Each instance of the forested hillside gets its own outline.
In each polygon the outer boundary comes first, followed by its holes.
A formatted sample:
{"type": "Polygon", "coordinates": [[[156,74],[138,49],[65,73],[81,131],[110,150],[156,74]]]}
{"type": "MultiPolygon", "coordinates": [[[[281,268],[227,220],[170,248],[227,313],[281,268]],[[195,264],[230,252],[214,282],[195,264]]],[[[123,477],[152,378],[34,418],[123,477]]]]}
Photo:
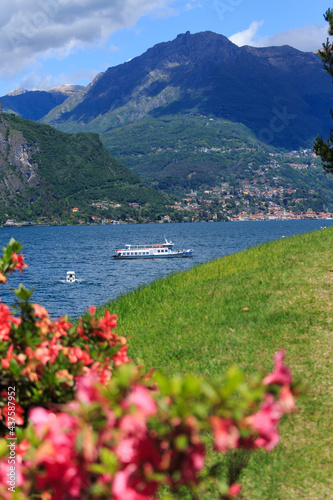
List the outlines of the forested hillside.
{"type": "Polygon", "coordinates": [[[12,217],[27,218],[35,217],[62,218],[70,216],[73,207],[77,207],[82,215],[92,213],[92,204],[102,200],[122,205],[126,206],[134,202],[151,207],[162,206],[165,200],[158,192],[145,186],[138,177],[117,160],[111,157],[103,145],[98,135],[89,133],[76,134],[67,134],[59,131],[50,126],[36,123],[13,115],[2,114],[0,125],[0,192],[1,208],[0,216],[2,220],[8,216],[12,217]]]}

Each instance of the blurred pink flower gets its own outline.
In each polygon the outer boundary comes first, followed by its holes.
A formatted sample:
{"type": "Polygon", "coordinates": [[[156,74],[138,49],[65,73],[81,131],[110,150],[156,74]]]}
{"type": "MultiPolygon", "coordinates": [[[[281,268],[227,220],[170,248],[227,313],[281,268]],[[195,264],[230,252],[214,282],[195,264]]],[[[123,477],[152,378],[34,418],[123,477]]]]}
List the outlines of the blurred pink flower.
{"type": "Polygon", "coordinates": [[[11,314],[9,309],[7,305],[3,304],[0,304],[0,341],[8,341],[9,339],[9,335],[12,321],[15,319],[11,314]]]}
{"type": "Polygon", "coordinates": [[[231,496],[236,496],[240,493],[241,489],[241,485],[236,483],[229,487],[228,494],[231,496]]]}
{"type": "Polygon", "coordinates": [[[39,317],[40,318],[49,318],[49,314],[45,307],[40,305],[36,303],[35,303],[33,304],[32,304],[34,311],[35,316],[39,317]]]}
{"type": "Polygon", "coordinates": [[[1,359],[1,363],[3,368],[6,369],[8,369],[10,365],[10,361],[13,357],[13,353],[14,345],[13,347],[12,343],[8,349],[6,358],[1,359]]]}
{"type": "Polygon", "coordinates": [[[284,359],[285,355],[285,350],[281,350],[275,354],[275,364],[274,369],[272,373],[268,375],[263,379],[263,383],[266,385],[274,384],[283,385],[292,383],[293,379],[292,375],[288,367],[283,364],[284,359]]]}
{"type": "Polygon", "coordinates": [[[157,407],[156,403],[152,397],[151,397],[149,389],[143,386],[136,385],[131,392],[125,399],[122,406],[126,409],[130,407],[131,405],[135,405],[141,413],[147,417],[156,413],[157,411],[157,407]]]}
{"type": "Polygon", "coordinates": [[[269,394],[265,394],[265,401],[263,402],[259,411],[251,416],[247,419],[253,429],[254,429],[259,433],[259,437],[256,439],[255,444],[258,447],[264,447],[266,451],[270,451],[279,443],[279,435],[277,429],[278,424],[283,414],[280,404],[276,402],[273,396],[269,394]]]}
{"type": "Polygon", "coordinates": [[[185,456],[182,460],[180,465],[180,469],[182,482],[187,483],[198,483],[198,473],[204,468],[205,462],[205,448],[202,443],[198,443],[194,445],[189,445],[185,452],[185,456]]]}
{"type": "Polygon", "coordinates": [[[288,414],[296,410],[296,405],[294,396],[291,391],[289,385],[284,385],[281,390],[280,393],[278,401],[280,404],[284,413],[288,414]]]}
{"type": "Polygon", "coordinates": [[[18,254],[14,252],[12,255],[12,261],[16,263],[14,266],[14,269],[19,270],[23,275],[23,269],[28,267],[28,265],[24,262],[24,258],[23,254],[18,254]]]}
{"type": "Polygon", "coordinates": [[[96,307],[92,305],[90,305],[88,311],[89,309],[89,314],[92,316],[94,316],[96,312],[96,307]]]}
{"type": "Polygon", "coordinates": [[[139,436],[146,432],[147,427],[146,422],[144,415],[136,413],[136,414],[124,415],[120,420],[119,425],[119,429],[121,429],[124,433],[129,434],[134,434],[137,436],[139,436]]]}
{"type": "MultiPolygon", "coordinates": [[[[151,496],[151,488],[149,488],[148,494],[140,493],[134,489],[134,485],[136,481],[131,480],[131,476],[137,472],[137,466],[134,464],[130,464],[124,469],[116,473],[112,484],[112,488],[113,500],[158,500],[151,496]]],[[[156,487],[152,489],[156,491],[156,487]]]]}
{"type": "Polygon", "coordinates": [[[116,366],[117,367],[123,365],[121,364],[129,363],[130,361],[129,357],[128,359],[127,349],[127,345],[124,345],[120,347],[120,348],[116,354],[116,355],[112,357],[112,358],[114,362],[114,366],[116,366]]]}
{"type": "Polygon", "coordinates": [[[233,421],[229,419],[225,419],[214,416],[216,417],[211,417],[210,422],[211,423],[214,437],[214,449],[225,452],[231,449],[237,448],[240,436],[239,432],[233,421]]]}
{"type": "Polygon", "coordinates": [[[99,389],[97,388],[98,378],[98,374],[93,370],[91,370],[88,375],[81,376],[77,378],[76,384],[77,392],[76,399],[81,402],[86,404],[95,401],[101,401],[101,395],[99,389]]]}
{"type": "MultiPolygon", "coordinates": [[[[8,489],[8,485],[7,481],[10,480],[10,473],[12,469],[10,462],[7,457],[0,461],[0,485],[6,486],[6,489],[8,489]]],[[[21,460],[15,460],[15,487],[22,486],[24,479],[22,472],[21,460]]],[[[8,498],[12,498],[12,495],[9,495],[8,498]]],[[[10,445],[13,443],[9,441],[10,445]]],[[[16,452],[16,447],[15,450],[16,452]]]]}

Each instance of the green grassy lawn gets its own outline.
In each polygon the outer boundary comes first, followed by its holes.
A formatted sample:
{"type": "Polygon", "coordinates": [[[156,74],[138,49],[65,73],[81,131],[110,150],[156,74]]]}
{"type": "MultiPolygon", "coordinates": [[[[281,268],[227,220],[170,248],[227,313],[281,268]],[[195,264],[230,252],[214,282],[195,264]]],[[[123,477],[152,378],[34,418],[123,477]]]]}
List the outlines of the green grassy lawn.
{"type": "Polygon", "coordinates": [[[160,280],[124,296],[108,304],[108,310],[119,315],[118,333],[129,338],[129,356],[161,371],[202,374],[213,377],[226,371],[230,365],[236,364],[247,373],[261,369],[270,370],[273,365],[273,355],[280,348],[286,348],[286,361],[296,377],[307,383],[307,394],[298,402],[298,412],[284,418],[281,427],[281,442],[272,453],[260,452],[253,455],[242,479],[244,498],[294,499],[319,500],[332,498],[333,485],[332,462],[332,416],[333,412],[332,377],[332,360],[333,246],[333,228],[264,244],[160,280]]]}

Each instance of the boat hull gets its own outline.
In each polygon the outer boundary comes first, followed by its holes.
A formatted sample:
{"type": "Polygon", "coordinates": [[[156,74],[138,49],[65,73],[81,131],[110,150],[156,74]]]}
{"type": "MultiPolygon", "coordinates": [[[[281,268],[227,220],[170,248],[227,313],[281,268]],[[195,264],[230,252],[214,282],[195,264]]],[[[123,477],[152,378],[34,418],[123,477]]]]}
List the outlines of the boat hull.
{"type": "Polygon", "coordinates": [[[156,255],[152,254],[146,255],[126,255],[116,254],[112,257],[116,260],[126,260],[147,259],[155,259],[176,258],[185,258],[192,257],[193,252],[191,250],[187,250],[189,251],[171,253],[171,252],[166,254],[156,255]]]}

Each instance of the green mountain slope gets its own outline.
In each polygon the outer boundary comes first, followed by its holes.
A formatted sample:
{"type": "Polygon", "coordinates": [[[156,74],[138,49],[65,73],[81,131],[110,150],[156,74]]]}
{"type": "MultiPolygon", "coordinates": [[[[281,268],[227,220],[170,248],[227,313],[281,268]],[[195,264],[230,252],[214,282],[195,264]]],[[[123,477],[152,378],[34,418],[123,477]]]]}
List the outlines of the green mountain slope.
{"type": "Polygon", "coordinates": [[[256,157],[258,161],[262,161],[263,157],[258,150],[261,146],[252,131],[242,124],[195,114],[173,115],[160,118],[147,118],[129,125],[109,131],[100,135],[109,153],[122,161],[143,179],[152,182],[158,181],[163,186],[167,183],[174,187],[179,186],[194,188],[202,184],[213,185],[220,182],[226,174],[235,174],[256,157]]]}
{"type": "Polygon", "coordinates": [[[76,102],[65,101],[42,120],[68,132],[91,131],[101,133],[136,122],[148,117],[157,118],[173,115],[196,113],[244,124],[261,140],[279,147],[291,148],[309,146],[317,134],[327,134],[330,122],[329,107],[333,99],[332,85],[317,54],[302,52],[287,46],[258,48],[250,47],[238,47],[223,36],[209,31],[195,34],[186,33],[179,35],[175,40],[155,45],[143,54],[123,64],[109,68],[96,79],[76,102]]]}
{"type": "Polygon", "coordinates": [[[63,133],[50,126],[29,121],[14,115],[2,114],[0,124],[0,183],[1,219],[7,212],[8,216],[29,217],[43,216],[48,217],[60,217],[70,214],[73,207],[79,207],[82,213],[88,213],[92,203],[102,200],[127,205],[132,202],[151,206],[164,205],[164,197],[156,191],[143,185],[139,178],[117,160],[111,157],[102,144],[98,135],[84,133],[76,135],[63,133]]]}
{"type": "Polygon", "coordinates": [[[101,134],[101,138],[112,156],[116,157],[145,181],[169,194],[179,194],[180,197],[191,190],[197,191],[199,197],[205,197],[204,191],[220,187],[227,182],[236,201],[243,202],[247,195],[240,194],[240,189],[246,185],[252,185],[257,194],[253,192],[248,201],[257,199],[259,205],[271,200],[284,207],[288,206],[305,211],[309,208],[319,212],[325,208],[333,212],[333,176],[324,173],[318,158],[314,158],[309,152],[300,156],[299,151],[292,154],[266,145],[258,141],[253,132],[242,124],[193,114],[153,118],[147,118],[135,123],[101,134]],[[269,195],[274,191],[275,195],[269,195]]]}

